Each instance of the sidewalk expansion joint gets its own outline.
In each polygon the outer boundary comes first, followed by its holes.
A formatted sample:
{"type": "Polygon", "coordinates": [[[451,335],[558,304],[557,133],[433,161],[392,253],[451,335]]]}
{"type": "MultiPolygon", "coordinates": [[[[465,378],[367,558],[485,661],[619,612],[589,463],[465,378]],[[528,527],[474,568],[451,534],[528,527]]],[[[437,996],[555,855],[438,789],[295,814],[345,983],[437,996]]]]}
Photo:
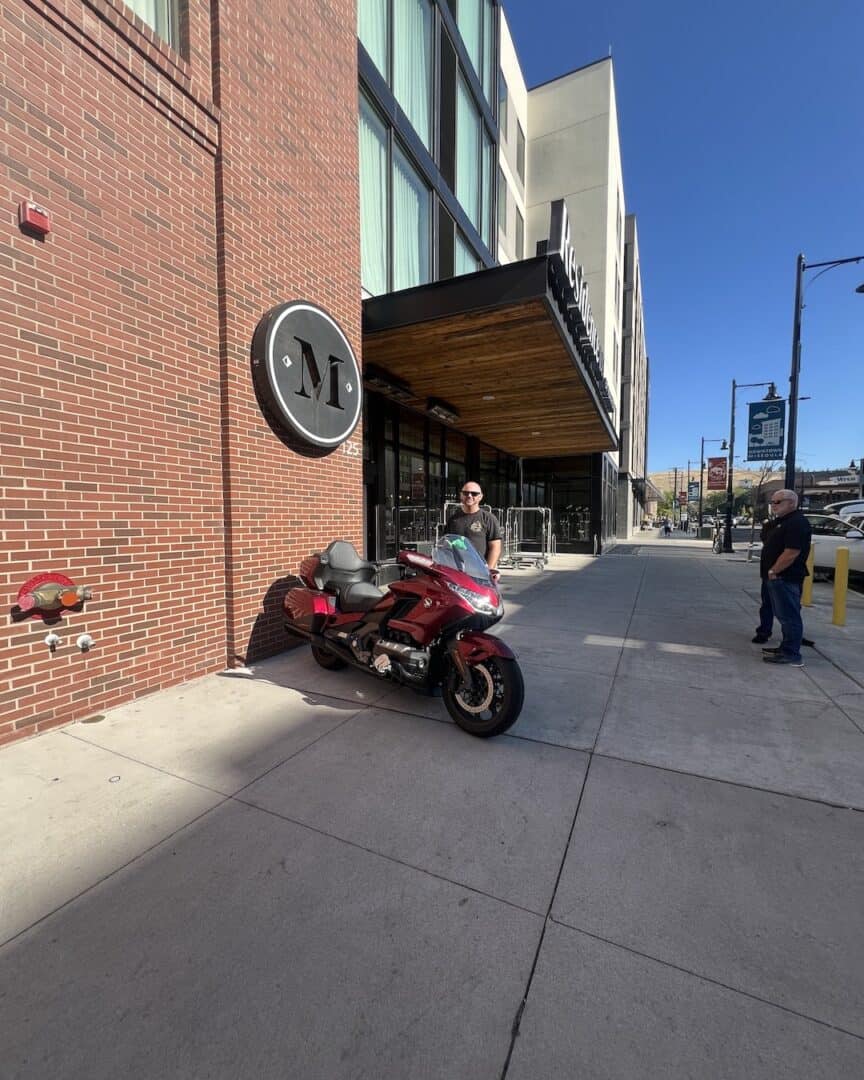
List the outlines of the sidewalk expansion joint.
{"type": "Polygon", "coordinates": [[[507,899],[425,867],[420,866],[319,827],[240,798],[231,797],[225,802],[233,802],[248,809],[263,813],[295,826],[394,864],[443,882],[540,919],[544,918],[543,913],[534,909],[507,899]]]}
{"type": "Polygon", "coordinates": [[[762,787],[742,781],[714,776],[636,759],[618,756],[600,751],[594,751],[591,755],[609,760],[687,777],[691,777],[709,782],[795,800],[836,809],[846,810],[856,813],[864,813],[864,807],[829,801],[829,800],[774,788],[762,787]]]}
{"type": "Polygon", "coordinates": [[[6,940],[0,942],[0,951],[15,941],[101,885],[137,862],[151,852],[231,801],[230,797],[223,797],[221,800],[151,844],[114,869],[108,872],[50,911],[41,916],[28,926],[18,931],[6,940]]]}
{"type": "Polygon", "coordinates": [[[864,1043],[864,1032],[855,1032],[838,1025],[730,984],[635,948],[560,920],[550,917],[550,922],[601,943],[697,979],[701,981],[761,1003],[858,1040],[864,1043]]]}
{"type": "Polygon", "coordinates": [[[510,1044],[501,1074],[500,1080],[506,1080],[516,1041],[520,1033],[522,1017],[526,1008],[548,925],[551,919],[551,912],[558,890],[584,795],[594,755],[590,754],[565,845],[552,891],[544,918],[542,927],[523,995],[518,1007],[511,1027],[510,1044]]]}

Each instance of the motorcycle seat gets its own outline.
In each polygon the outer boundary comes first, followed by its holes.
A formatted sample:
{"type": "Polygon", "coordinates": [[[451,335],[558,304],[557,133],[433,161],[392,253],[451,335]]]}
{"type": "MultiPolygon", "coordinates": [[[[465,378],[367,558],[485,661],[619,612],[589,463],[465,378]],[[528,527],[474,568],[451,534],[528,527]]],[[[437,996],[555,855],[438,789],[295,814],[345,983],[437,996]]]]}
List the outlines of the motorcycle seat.
{"type": "Polygon", "coordinates": [[[387,591],[373,584],[365,582],[356,582],[341,586],[339,593],[339,605],[342,611],[347,613],[369,611],[379,603],[387,591]]]}
{"type": "Polygon", "coordinates": [[[342,610],[348,612],[369,610],[379,602],[385,591],[373,584],[377,573],[377,566],[361,558],[350,542],[340,540],[331,542],[320,557],[319,579],[321,587],[338,595],[342,610]]]}

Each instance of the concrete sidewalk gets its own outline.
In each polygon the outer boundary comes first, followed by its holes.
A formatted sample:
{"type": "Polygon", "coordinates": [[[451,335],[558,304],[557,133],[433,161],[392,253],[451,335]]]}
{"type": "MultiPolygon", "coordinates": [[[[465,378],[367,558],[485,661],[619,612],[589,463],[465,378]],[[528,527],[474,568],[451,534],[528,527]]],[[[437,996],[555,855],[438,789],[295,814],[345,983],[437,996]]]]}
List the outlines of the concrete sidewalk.
{"type": "Polygon", "coordinates": [[[349,671],[323,672],[304,648],[257,666],[252,677],[211,676],[0,751],[0,1074],[5,1078],[204,1078],[557,1080],[561,1078],[852,1078],[864,1073],[864,598],[850,594],[847,627],[832,627],[830,586],[819,584],[804,622],[816,643],[803,670],[771,667],[751,642],[758,607],[758,570],[743,555],[714,556],[708,542],[681,538],[621,544],[599,560],[559,555],[547,571],[506,575],[507,617],[496,631],[517,649],[527,682],[524,714],[508,736],[483,742],[451,725],[441,703],[349,671]]]}

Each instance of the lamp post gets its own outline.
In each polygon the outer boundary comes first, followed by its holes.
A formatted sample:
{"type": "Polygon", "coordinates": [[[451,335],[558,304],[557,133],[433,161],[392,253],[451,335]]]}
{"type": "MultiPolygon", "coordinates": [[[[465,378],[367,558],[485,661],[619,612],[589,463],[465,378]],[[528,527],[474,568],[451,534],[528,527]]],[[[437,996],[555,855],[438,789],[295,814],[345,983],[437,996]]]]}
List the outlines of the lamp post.
{"type": "MultiPolygon", "coordinates": [[[[794,490],[797,429],[797,410],[801,352],[801,316],[803,309],[803,276],[806,270],[821,268],[820,273],[810,280],[809,285],[826,271],[842,265],[864,261],[864,255],[830,261],[807,264],[803,254],[798,254],[796,266],[796,283],[791,366],[789,381],[789,412],[788,419],[787,452],[785,462],[785,489],[794,490]]],[[[856,293],[864,294],[864,282],[855,289],[856,293]]]]}
{"type": "Polygon", "coordinates": [[[703,524],[703,497],[705,461],[704,456],[704,446],[706,442],[721,442],[721,450],[727,450],[727,443],[725,439],[707,439],[703,436],[701,439],[700,456],[700,479],[698,509],[698,525],[701,531],[703,524]]]}
{"type": "Polygon", "coordinates": [[[733,378],[732,383],[731,412],[727,476],[727,500],[725,518],[723,548],[723,553],[732,553],[734,550],[732,542],[733,490],[733,471],[735,428],[735,395],[737,389],[769,386],[768,392],[763,400],[768,401],[780,399],[774,382],[760,382],[749,384],[738,384],[733,378]]]}

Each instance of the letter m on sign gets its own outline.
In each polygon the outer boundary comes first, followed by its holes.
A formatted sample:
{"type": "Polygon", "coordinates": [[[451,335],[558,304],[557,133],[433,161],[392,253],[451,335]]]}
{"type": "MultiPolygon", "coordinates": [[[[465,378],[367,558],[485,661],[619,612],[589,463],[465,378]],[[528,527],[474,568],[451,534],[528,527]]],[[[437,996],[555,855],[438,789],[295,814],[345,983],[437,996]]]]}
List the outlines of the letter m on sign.
{"type": "Polygon", "coordinates": [[[329,382],[329,397],[325,404],[338,409],[344,409],[339,400],[339,382],[338,378],[339,366],[345,362],[337,356],[332,355],[328,356],[327,369],[323,376],[320,371],[312,345],[298,337],[302,355],[301,372],[301,388],[294,392],[299,396],[306,398],[312,397],[306,387],[306,376],[310,379],[312,392],[319,403],[325,386],[325,382],[329,382]]]}

